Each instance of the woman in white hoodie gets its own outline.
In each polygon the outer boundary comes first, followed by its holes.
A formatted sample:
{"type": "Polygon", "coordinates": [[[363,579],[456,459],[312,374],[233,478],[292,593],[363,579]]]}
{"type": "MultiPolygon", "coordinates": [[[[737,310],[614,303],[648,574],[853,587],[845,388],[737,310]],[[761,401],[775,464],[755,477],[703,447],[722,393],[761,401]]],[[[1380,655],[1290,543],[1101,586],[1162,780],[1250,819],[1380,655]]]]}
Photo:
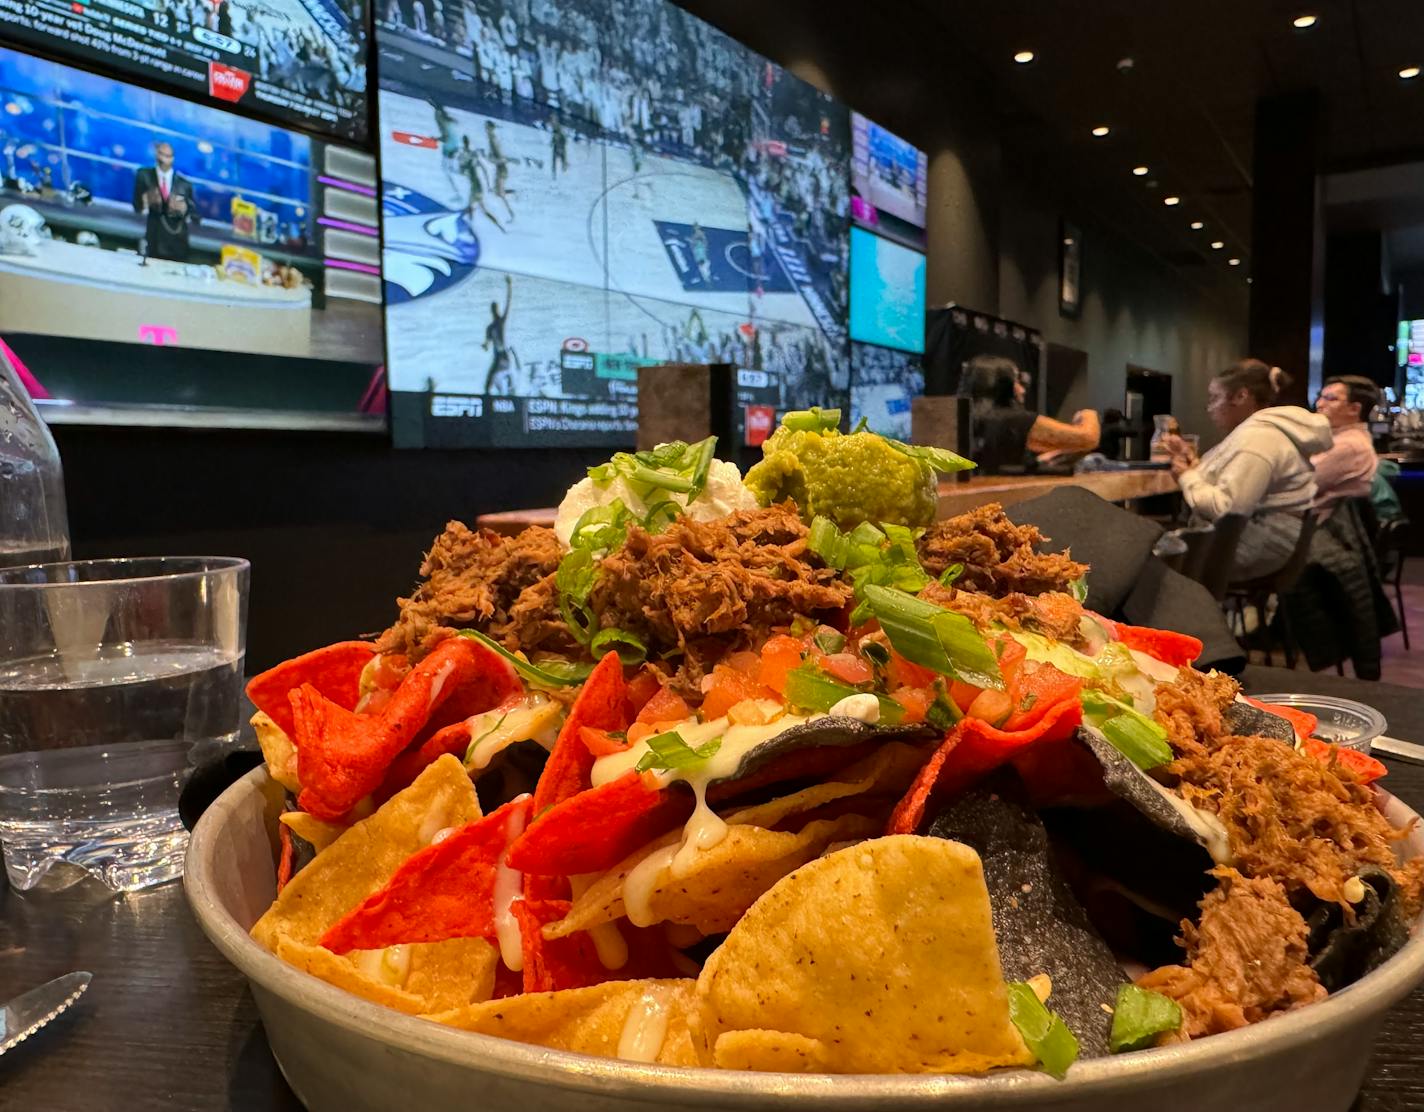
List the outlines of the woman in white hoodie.
{"type": "Polygon", "coordinates": [[[1297,406],[1277,406],[1272,403],[1289,380],[1281,370],[1248,358],[1215,375],[1208,387],[1208,416],[1227,436],[1198,459],[1181,437],[1168,438],[1172,469],[1195,522],[1212,522],[1231,512],[1250,516],[1236,551],[1232,579],[1253,579],[1276,571],[1288,561],[1296,545],[1303,518],[1316,498],[1316,483],[1310,457],[1331,448],[1332,436],[1328,419],[1297,406]]]}

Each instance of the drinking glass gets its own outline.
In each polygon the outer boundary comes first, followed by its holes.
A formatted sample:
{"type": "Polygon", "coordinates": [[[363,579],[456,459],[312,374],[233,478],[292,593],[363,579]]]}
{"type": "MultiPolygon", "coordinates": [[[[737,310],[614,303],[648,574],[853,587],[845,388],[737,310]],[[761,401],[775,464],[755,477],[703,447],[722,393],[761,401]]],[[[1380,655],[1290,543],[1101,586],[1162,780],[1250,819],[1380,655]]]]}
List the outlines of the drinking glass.
{"type": "Polygon", "coordinates": [[[60,860],[79,866],[118,890],[141,887],[180,875],[186,840],[177,813],[177,784],[194,742],[231,742],[240,726],[249,566],[246,560],[222,557],[155,557],[54,563],[0,571],[0,835],[10,882],[22,890],[34,886],[60,860]]]}

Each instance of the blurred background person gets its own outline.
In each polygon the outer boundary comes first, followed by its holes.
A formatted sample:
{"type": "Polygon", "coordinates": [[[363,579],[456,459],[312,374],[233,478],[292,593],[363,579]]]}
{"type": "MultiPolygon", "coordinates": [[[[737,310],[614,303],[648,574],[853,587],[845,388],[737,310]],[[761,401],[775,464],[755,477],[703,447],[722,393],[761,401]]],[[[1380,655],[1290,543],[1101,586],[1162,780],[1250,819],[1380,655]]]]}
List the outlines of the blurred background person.
{"type": "Polygon", "coordinates": [[[1333,442],[1328,419],[1297,406],[1276,406],[1276,398],[1290,379],[1284,372],[1256,359],[1244,359],[1219,372],[1208,385],[1207,414],[1226,437],[1200,457],[1180,435],[1163,438],[1194,524],[1211,523],[1230,512],[1249,516],[1236,551],[1232,575],[1233,580],[1251,579],[1277,571],[1288,561],[1299,539],[1303,515],[1310,510],[1316,496],[1316,483],[1310,457],[1328,450],[1333,442]]]}
{"type": "Polygon", "coordinates": [[[1078,410],[1070,424],[1049,418],[1025,407],[1026,378],[1012,361],[1003,357],[982,355],[971,358],[966,365],[958,394],[971,400],[971,456],[986,474],[1011,469],[1030,469],[1036,465],[1035,455],[1082,454],[1098,448],[1101,426],[1095,410],[1078,410]]]}
{"type": "Polygon", "coordinates": [[[1317,487],[1316,508],[1331,509],[1342,499],[1369,497],[1379,463],[1367,421],[1380,400],[1379,388],[1374,382],[1360,375],[1329,377],[1317,398],[1315,410],[1329,421],[1333,439],[1332,448],[1311,457],[1317,487]]]}

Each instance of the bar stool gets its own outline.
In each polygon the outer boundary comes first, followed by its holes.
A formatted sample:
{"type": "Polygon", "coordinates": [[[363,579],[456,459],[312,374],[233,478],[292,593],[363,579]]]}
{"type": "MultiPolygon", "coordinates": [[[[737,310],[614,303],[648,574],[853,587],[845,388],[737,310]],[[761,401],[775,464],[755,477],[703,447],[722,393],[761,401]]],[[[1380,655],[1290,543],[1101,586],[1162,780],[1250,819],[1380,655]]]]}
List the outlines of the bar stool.
{"type": "Polygon", "coordinates": [[[1402,597],[1402,573],[1405,556],[1403,544],[1405,535],[1409,527],[1409,521],[1404,518],[1396,518],[1384,522],[1380,525],[1374,539],[1374,547],[1382,583],[1393,587],[1395,608],[1406,652],[1411,650],[1404,601],[1402,597]]]}
{"type": "MultiPolygon", "coordinates": [[[[1266,620],[1266,611],[1271,595],[1280,596],[1291,589],[1303,573],[1309,558],[1310,545],[1318,523],[1313,513],[1307,513],[1303,519],[1297,544],[1286,564],[1275,572],[1254,579],[1229,583],[1225,590],[1226,605],[1233,610],[1242,636],[1245,632],[1244,614],[1246,605],[1254,606],[1259,616],[1264,639],[1265,664],[1273,667],[1271,626],[1266,620]]],[[[1294,669],[1297,657],[1297,646],[1290,626],[1288,610],[1280,605],[1277,612],[1281,620],[1282,648],[1288,668],[1294,669]]]]}
{"type": "Polygon", "coordinates": [[[1248,519],[1247,515],[1233,513],[1224,515],[1216,521],[1210,533],[1210,544],[1203,548],[1196,563],[1190,563],[1191,552],[1182,573],[1204,586],[1218,603],[1222,602],[1226,595],[1235,552],[1248,519]]]}

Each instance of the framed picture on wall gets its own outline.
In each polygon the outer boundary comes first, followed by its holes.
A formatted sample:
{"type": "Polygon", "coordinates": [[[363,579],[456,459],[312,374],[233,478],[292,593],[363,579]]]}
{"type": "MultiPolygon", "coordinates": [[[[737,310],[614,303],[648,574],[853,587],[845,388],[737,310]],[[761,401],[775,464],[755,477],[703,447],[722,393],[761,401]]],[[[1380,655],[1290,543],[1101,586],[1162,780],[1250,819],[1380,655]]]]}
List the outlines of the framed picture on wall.
{"type": "Polygon", "coordinates": [[[1082,230],[1074,223],[1065,219],[1060,221],[1059,258],[1060,289],[1059,294],[1060,316],[1077,319],[1081,312],[1082,230]]]}

